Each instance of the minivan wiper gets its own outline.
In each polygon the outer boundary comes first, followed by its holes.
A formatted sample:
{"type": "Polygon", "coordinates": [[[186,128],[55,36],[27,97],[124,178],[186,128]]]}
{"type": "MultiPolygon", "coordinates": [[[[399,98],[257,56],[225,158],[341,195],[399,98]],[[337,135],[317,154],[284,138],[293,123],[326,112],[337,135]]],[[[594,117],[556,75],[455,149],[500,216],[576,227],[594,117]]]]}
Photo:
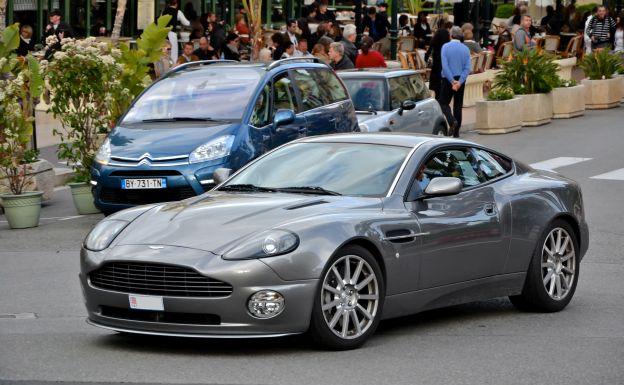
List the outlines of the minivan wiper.
{"type": "Polygon", "coordinates": [[[226,185],[219,188],[219,190],[224,191],[236,191],[257,192],[275,192],[277,189],[263,187],[250,184],[232,184],[230,185],[226,185]]]}
{"type": "Polygon", "coordinates": [[[143,119],[142,122],[165,122],[186,121],[218,121],[220,120],[211,118],[207,117],[205,118],[193,117],[171,117],[169,118],[161,118],[147,119],[143,119]]]}
{"type": "Polygon", "coordinates": [[[294,186],[296,187],[291,187],[275,188],[276,191],[283,192],[309,194],[328,195],[339,196],[343,194],[337,192],[325,189],[319,186],[294,186]]]}

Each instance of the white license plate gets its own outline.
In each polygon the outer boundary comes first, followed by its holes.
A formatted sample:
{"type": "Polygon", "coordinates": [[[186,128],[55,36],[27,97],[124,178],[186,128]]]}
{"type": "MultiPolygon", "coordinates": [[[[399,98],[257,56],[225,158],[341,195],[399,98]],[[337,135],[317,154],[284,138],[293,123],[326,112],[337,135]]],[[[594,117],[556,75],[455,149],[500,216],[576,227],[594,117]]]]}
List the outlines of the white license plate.
{"type": "Polygon", "coordinates": [[[122,179],[122,189],[162,189],[167,187],[165,178],[145,178],[141,179],[122,179]]]}
{"type": "Polygon", "coordinates": [[[145,310],[164,311],[163,297],[157,296],[150,296],[129,294],[129,304],[131,309],[145,310]]]}

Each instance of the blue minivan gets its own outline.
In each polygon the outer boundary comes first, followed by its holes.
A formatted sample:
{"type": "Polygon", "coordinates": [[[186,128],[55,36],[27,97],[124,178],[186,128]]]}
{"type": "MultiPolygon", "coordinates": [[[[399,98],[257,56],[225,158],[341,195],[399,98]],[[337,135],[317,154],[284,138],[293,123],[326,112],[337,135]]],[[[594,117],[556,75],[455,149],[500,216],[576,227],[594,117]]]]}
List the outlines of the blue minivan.
{"type": "Polygon", "coordinates": [[[184,199],[205,192],[214,186],[213,172],[220,167],[235,170],[271,149],[295,139],[305,136],[357,131],[358,123],[354,108],[344,85],[331,68],[312,59],[287,59],[271,63],[241,63],[222,61],[194,62],[175,69],[146,89],[135,101],[106,139],[96,155],[95,164],[91,171],[91,182],[96,205],[103,213],[110,213],[136,205],[184,199]]]}

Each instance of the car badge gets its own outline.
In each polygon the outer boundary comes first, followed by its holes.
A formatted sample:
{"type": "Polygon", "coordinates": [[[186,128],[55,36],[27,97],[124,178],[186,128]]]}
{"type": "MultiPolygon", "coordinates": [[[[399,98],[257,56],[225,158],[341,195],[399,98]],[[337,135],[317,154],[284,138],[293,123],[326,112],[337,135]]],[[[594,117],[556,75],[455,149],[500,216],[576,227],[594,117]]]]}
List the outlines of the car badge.
{"type": "Polygon", "coordinates": [[[152,245],[148,246],[150,249],[155,250],[159,250],[164,248],[164,246],[157,246],[152,245]]]}

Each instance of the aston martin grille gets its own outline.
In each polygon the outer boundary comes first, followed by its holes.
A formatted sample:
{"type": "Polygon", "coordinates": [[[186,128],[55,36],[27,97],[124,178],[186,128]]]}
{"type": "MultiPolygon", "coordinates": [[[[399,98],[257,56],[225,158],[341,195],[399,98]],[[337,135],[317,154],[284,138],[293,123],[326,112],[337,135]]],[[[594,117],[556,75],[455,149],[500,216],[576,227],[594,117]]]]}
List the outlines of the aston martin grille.
{"type": "Polygon", "coordinates": [[[195,297],[225,297],[231,294],[233,289],[230,284],[204,276],[192,269],[184,267],[164,264],[157,264],[130,262],[110,262],[89,274],[91,284],[95,287],[103,289],[125,293],[142,294],[164,296],[195,297]]]}

